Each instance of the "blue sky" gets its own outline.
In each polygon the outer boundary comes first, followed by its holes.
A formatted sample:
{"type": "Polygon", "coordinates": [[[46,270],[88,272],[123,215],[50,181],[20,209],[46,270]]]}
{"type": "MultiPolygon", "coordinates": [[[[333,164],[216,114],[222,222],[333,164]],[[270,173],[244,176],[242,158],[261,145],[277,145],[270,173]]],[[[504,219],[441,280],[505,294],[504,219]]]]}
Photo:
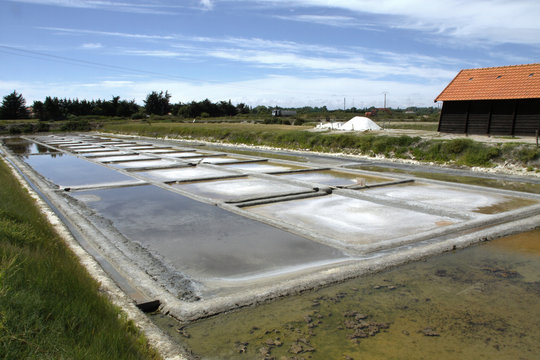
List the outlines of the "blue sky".
{"type": "Polygon", "coordinates": [[[427,0],[286,0],[185,0],[0,0],[0,97],[16,90],[24,95],[28,103],[50,96],[85,99],[109,99],[116,96],[141,103],[151,91],[169,90],[173,102],[188,102],[208,98],[212,101],[229,100],[255,106],[325,106],[332,108],[351,107],[383,106],[384,92],[390,107],[434,106],[433,100],[460,69],[540,62],[540,2],[536,0],[449,0],[445,1],[427,0]]]}

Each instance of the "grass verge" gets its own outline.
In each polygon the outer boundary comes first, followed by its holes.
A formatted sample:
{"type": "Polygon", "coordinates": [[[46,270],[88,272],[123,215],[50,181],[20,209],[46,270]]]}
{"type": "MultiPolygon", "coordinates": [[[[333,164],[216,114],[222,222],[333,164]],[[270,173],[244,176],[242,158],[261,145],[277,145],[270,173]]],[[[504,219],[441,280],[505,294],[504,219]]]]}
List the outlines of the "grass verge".
{"type": "Polygon", "coordinates": [[[439,140],[428,140],[417,137],[346,133],[340,134],[305,131],[310,127],[254,124],[162,123],[145,124],[137,123],[108,123],[101,129],[105,131],[155,137],[164,137],[164,136],[251,145],[259,145],[298,150],[310,150],[322,152],[337,152],[394,158],[409,159],[442,164],[451,164],[462,166],[492,167],[496,164],[510,163],[524,167],[531,171],[537,171],[540,166],[540,149],[533,145],[519,144],[486,144],[467,139],[439,140]]]}
{"type": "Polygon", "coordinates": [[[151,348],[132,322],[128,320],[122,311],[111,304],[99,291],[99,286],[79,263],[74,254],[69,250],[37,208],[25,189],[21,187],[4,162],[0,160],[0,358],[11,359],[160,359],[159,355],[151,348]]]}

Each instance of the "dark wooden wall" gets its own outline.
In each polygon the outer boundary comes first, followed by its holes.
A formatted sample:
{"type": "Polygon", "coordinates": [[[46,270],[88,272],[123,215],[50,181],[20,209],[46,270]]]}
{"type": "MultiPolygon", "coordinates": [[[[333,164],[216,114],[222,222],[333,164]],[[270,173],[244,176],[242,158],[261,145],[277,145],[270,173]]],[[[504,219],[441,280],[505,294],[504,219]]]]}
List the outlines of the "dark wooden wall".
{"type": "Polygon", "coordinates": [[[438,128],[439,132],[455,133],[481,134],[504,135],[526,135],[534,136],[537,130],[540,130],[540,99],[521,99],[519,100],[493,100],[471,101],[444,101],[438,128]]]}

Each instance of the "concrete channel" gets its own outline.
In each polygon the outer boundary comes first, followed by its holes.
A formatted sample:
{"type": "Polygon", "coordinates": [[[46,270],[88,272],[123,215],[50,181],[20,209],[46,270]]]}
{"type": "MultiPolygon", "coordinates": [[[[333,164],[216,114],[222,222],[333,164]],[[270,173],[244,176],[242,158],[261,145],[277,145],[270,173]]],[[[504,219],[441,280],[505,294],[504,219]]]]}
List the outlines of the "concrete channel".
{"type": "Polygon", "coordinates": [[[158,144],[148,139],[111,137],[99,134],[68,134],[5,138],[2,147],[4,155],[40,193],[68,226],[81,244],[136,305],[143,306],[153,304],[180,321],[187,322],[244,306],[322,286],[479,242],[535,228],[540,222],[540,195],[457,184],[344,168],[338,165],[324,166],[311,162],[297,162],[206,150],[192,144],[162,141],[158,144]]]}

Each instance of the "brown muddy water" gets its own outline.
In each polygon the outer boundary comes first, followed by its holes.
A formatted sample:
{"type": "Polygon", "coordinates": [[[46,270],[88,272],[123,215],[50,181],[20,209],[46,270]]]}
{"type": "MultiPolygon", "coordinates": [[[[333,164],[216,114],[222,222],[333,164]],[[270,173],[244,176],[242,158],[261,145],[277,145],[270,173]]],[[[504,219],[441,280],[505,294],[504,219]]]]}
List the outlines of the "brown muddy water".
{"type": "Polygon", "coordinates": [[[213,317],[182,327],[159,313],[151,318],[201,359],[440,359],[537,359],[540,349],[540,229],[530,232],[503,238],[461,250],[447,253],[380,273],[355,279],[322,289],[213,317]]]}

